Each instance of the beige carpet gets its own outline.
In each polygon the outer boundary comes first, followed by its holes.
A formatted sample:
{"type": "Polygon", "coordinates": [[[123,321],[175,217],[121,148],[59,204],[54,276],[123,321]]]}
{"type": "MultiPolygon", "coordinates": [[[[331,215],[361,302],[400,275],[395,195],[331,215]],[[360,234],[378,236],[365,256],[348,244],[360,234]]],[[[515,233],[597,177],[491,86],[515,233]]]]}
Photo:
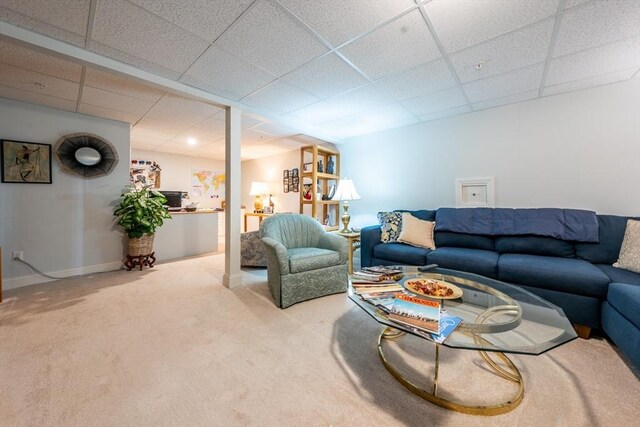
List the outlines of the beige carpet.
{"type": "MultiPolygon", "coordinates": [[[[541,356],[512,356],[526,379],[524,402],[510,414],[487,418],[454,413],[434,406],[410,394],[385,371],[376,355],[374,341],[381,327],[342,294],[302,303],[285,310],[276,309],[268,293],[265,270],[245,270],[246,285],[230,291],[221,285],[223,258],[218,255],[159,265],[152,270],[110,273],[66,280],[9,291],[0,309],[0,424],[4,426],[296,426],[489,425],[556,426],[639,425],[640,383],[607,342],[601,339],[577,340],[541,356]]],[[[456,394],[484,404],[507,396],[514,390],[487,372],[474,352],[443,349],[440,388],[444,395],[456,394]]],[[[413,338],[398,342],[397,352],[404,351],[409,362],[404,368],[418,379],[431,377],[433,350],[429,344],[413,338]]]]}

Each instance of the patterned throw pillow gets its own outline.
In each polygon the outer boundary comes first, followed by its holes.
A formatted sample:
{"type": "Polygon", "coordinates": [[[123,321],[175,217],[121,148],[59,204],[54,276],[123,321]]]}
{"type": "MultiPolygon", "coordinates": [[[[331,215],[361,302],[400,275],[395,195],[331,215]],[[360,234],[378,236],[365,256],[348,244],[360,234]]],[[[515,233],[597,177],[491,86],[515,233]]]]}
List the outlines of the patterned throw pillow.
{"type": "Polygon", "coordinates": [[[421,220],[408,213],[402,213],[402,229],[397,241],[410,245],[435,250],[434,233],[435,222],[421,220]]]}
{"type": "Polygon", "coordinates": [[[386,243],[396,242],[398,238],[401,231],[402,223],[402,212],[378,212],[377,217],[381,227],[381,242],[386,243]]]}
{"type": "Polygon", "coordinates": [[[635,272],[640,274],[640,221],[628,220],[618,260],[613,266],[635,272]]]}

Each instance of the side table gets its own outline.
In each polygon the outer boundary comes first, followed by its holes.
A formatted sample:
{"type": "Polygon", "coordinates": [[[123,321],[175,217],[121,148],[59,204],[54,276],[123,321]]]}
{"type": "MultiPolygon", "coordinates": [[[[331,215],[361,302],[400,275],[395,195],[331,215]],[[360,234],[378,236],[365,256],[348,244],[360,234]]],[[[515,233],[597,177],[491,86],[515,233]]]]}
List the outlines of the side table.
{"type": "Polygon", "coordinates": [[[339,231],[333,233],[335,233],[347,239],[349,245],[348,262],[348,273],[353,275],[353,255],[356,249],[360,248],[360,241],[361,235],[360,231],[356,232],[343,233],[339,231]]]}

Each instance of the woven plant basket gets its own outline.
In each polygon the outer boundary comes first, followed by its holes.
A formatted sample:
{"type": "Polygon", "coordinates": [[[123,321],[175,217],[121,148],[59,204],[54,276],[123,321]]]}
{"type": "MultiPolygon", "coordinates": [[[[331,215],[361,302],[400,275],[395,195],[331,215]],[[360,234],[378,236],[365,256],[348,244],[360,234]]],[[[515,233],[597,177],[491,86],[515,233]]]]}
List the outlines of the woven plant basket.
{"type": "Polygon", "coordinates": [[[140,238],[129,238],[128,243],[128,256],[140,256],[151,255],[153,252],[153,245],[154,235],[144,235],[140,238]]]}

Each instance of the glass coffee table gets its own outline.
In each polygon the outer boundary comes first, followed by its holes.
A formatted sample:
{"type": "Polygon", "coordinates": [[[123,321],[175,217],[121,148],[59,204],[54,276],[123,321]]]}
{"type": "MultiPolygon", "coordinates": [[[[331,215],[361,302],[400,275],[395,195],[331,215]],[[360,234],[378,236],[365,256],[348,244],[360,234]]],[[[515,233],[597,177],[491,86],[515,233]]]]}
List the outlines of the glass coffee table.
{"type": "Polygon", "coordinates": [[[517,286],[470,273],[438,268],[421,273],[416,266],[393,266],[403,270],[404,277],[399,283],[408,278],[432,278],[453,284],[463,291],[462,297],[448,300],[440,300],[447,313],[461,318],[462,322],[442,344],[436,343],[429,334],[392,320],[388,317],[386,312],[356,295],[349,281],[348,295],[351,300],[385,327],[378,338],[378,352],[384,366],[398,381],[415,394],[441,407],[465,413],[479,415],[497,415],[511,411],[521,403],[524,393],[524,381],[518,369],[505,353],[538,355],[575,339],[577,335],[561,308],[517,286]],[[439,349],[441,345],[452,348],[466,350],[476,350],[492,371],[503,379],[517,384],[517,392],[507,401],[491,405],[473,405],[455,401],[438,396],[439,349]],[[384,341],[399,339],[408,333],[435,343],[435,359],[433,389],[426,390],[415,385],[395,368],[384,355],[384,341]]]}

